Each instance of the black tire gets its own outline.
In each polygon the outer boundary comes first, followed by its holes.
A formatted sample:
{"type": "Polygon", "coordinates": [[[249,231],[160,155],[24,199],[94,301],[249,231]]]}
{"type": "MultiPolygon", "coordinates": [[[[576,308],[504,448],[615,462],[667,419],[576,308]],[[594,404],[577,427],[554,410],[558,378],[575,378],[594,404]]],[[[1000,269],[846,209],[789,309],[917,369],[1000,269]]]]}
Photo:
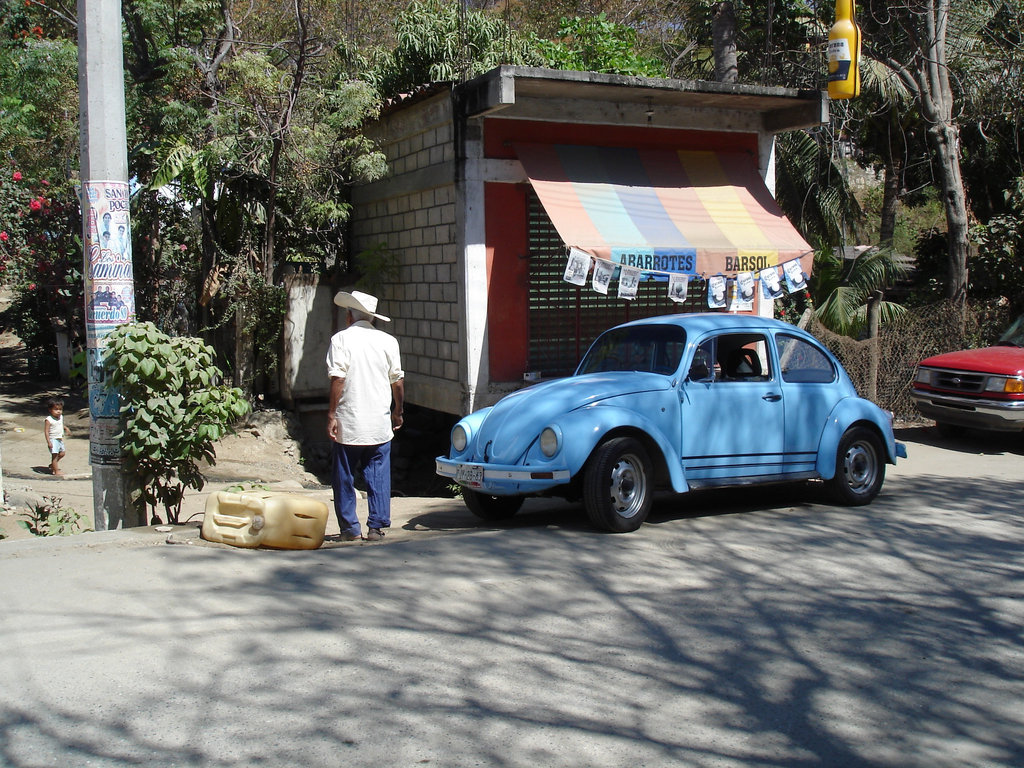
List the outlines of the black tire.
{"type": "Polygon", "coordinates": [[[943,422],[936,422],[936,428],[938,432],[942,437],[952,439],[959,438],[965,435],[966,431],[966,428],[962,426],[943,422]]]}
{"type": "Polygon", "coordinates": [[[596,449],[585,470],[583,488],[584,505],[589,519],[595,527],[613,532],[629,532],[637,530],[645,521],[649,513],[653,497],[653,474],[650,459],[642,444],[633,438],[617,438],[605,442],[596,449]]]}
{"type": "Polygon", "coordinates": [[[462,494],[465,505],[474,515],[484,520],[493,521],[509,519],[515,515],[521,507],[524,500],[522,496],[494,496],[463,488],[462,494]]]}
{"type": "Polygon", "coordinates": [[[869,504],[880,492],[885,477],[885,464],[884,451],[881,441],[875,432],[865,427],[851,427],[844,434],[839,444],[836,457],[836,474],[828,483],[831,494],[838,503],[848,506],[859,506],[869,504]]]}

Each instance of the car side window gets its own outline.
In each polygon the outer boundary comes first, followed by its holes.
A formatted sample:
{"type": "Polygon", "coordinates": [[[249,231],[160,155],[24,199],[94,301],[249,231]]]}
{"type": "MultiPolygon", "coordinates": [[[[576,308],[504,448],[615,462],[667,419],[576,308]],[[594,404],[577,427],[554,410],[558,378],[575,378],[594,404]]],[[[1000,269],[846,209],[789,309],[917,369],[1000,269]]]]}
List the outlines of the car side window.
{"type": "Polygon", "coordinates": [[[785,334],[780,334],[776,337],[783,380],[792,383],[829,383],[835,380],[836,372],[832,362],[822,350],[803,339],[785,334]]]}
{"type": "Polygon", "coordinates": [[[720,375],[715,377],[722,381],[764,382],[771,379],[771,368],[766,339],[762,334],[749,333],[724,334],[717,337],[717,351],[716,370],[720,375]]]}

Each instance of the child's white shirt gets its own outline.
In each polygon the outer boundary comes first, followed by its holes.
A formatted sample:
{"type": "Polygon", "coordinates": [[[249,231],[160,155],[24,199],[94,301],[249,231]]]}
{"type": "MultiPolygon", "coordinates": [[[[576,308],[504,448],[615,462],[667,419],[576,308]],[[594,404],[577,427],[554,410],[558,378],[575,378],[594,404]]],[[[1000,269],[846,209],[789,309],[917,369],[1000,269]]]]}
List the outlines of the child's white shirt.
{"type": "Polygon", "coordinates": [[[48,436],[51,440],[64,438],[64,427],[63,416],[55,419],[51,415],[47,415],[45,419],[48,431],[48,436]]]}

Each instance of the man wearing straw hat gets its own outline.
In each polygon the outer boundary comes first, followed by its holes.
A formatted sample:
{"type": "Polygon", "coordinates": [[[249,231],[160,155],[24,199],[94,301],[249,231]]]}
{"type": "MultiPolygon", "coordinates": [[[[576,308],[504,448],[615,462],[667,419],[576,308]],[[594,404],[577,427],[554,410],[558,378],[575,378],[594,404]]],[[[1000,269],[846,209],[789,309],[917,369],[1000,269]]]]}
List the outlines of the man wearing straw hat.
{"type": "Polygon", "coordinates": [[[366,541],[381,541],[390,523],[391,465],[391,441],[395,431],[403,425],[404,381],[398,342],[394,337],[374,327],[375,320],[390,322],[390,318],[377,313],[378,298],[360,291],[342,292],[335,296],[334,303],[347,311],[347,327],[332,337],[326,361],[330,380],[328,431],[333,447],[333,473],[334,504],[343,540],[352,541],[362,538],[360,522],[357,516],[354,475],[361,468],[367,487],[368,519],[366,541]]]}

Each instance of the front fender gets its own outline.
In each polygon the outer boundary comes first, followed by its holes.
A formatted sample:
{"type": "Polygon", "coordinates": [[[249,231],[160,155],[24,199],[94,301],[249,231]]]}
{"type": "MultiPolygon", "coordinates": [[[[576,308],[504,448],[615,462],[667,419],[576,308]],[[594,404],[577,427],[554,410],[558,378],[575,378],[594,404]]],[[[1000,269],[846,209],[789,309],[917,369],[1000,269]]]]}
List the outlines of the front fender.
{"type": "Polygon", "coordinates": [[[460,452],[456,451],[453,446],[449,436],[449,450],[447,454],[448,458],[455,459],[465,459],[473,455],[476,443],[476,436],[479,431],[480,425],[484,420],[493,407],[489,406],[469,414],[460,419],[458,423],[452,427],[452,431],[457,426],[462,425],[467,432],[469,439],[465,450],[460,452]]]}
{"type": "MultiPolygon", "coordinates": [[[[594,405],[581,408],[559,416],[552,424],[560,430],[563,437],[561,450],[550,460],[567,466],[574,478],[581,471],[594,450],[610,432],[620,429],[643,433],[660,451],[667,467],[673,491],[684,494],[688,488],[677,449],[666,436],[664,431],[655,421],[632,409],[605,405],[594,405]]],[[[531,449],[531,465],[534,451],[540,456],[536,443],[531,449]]],[[[668,417],[678,419],[680,415],[676,412],[668,417]]]]}
{"type": "Polygon", "coordinates": [[[848,397],[838,402],[830,414],[822,433],[819,443],[816,461],[816,470],[822,479],[827,480],[834,478],[836,467],[836,456],[843,434],[856,423],[864,423],[875,427],[884,444],[888,463],[895,464],[898,455],[890,414],[871,402],[857,397],[848,397]]]}

